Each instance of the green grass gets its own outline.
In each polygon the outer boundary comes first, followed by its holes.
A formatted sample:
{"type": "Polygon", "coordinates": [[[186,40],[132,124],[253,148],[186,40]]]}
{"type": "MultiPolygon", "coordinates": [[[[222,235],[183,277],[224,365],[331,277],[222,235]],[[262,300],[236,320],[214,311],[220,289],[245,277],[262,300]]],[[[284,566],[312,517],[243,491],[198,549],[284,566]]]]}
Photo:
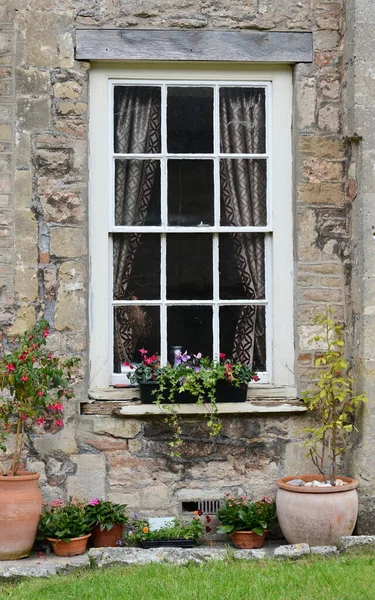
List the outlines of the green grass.
{"type": "Polygon", "coordinates": [[[12,584],[3,584],[0,588],[0,600],[6,600],[155,600],[371,600],[375,600],[375,555],[363,555],[324,559],[311,558],[294,562],[275,561],[233,562],[218,562],[197,566],[148,565],[143,567],[117,567],[83,571],[64,576],[56,576],[49,579],[30,579],[12,584]]]}

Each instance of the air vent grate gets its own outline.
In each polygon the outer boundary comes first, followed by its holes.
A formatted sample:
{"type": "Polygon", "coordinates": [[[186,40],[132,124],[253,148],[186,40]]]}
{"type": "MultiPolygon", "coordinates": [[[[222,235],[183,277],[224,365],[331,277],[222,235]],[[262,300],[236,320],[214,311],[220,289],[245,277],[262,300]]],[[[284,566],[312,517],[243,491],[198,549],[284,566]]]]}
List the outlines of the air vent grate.
{"type": "Polygon", "coordinates": [[[216,514],[218,510],[222,505],[222,499],[205,499],[196,501],[198,500],[182,501],[182,512],[185,513],[187,512],[192,513],[198,510],[202,512],[203,515],[212,515],[216,514]]]}

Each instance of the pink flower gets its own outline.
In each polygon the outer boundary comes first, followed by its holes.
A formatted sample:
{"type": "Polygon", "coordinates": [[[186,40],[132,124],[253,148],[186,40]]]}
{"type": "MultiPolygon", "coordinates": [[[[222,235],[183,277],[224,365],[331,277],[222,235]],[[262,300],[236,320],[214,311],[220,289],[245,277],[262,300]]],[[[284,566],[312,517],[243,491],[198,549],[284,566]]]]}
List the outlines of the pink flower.
{"type": "Polygon", "coordinates": [[[130,366],[130,362],[126,361],[123,363],[123,366],[128,367],[130,366]]]}
{"type": "Polygon", "coordinates": [[[202,358],[202,354],[200,352],[195,355],[193,356],[197,359],[200,360],[202,358]]]}
{"type": "Polygon", "coordinates": [[[51,352],[48,356],[48,357],[51,361],[53,359],[53,355],[51,352]]]}
{"type": "Polygon", "coordinates": [[[21,418],[23,421],[27,419],[27,416],[26,415],[22,413],[21,416],[21,418]]]}
{"type": "Polygon", "coordinates": [[[51,507],[64,507],[64,501],[58,499],[51,502],[51,507]]]}
{"type": "Polygon", "coordinates": [[[46,338],[49,334],[49,330],[47,329],[46,328],[43,332],[43,336],[46,338]]]}
{"type": "Polygon", "coordinates": [[[7,370],[10,371],[14,371],[15,369],[15,368],[14,364],[7,364],[6,367],[7,370]]]}
{"type": "Polygon", "coordinates": [[[219,359],[225,360],[226,356],[226,354],[221,352],[219,354],[219,359]]]}
{"type": "Polygon", "coordinates": [[[45,423],[45,418],[41,417],[37,419],[36,422],[37,425],[41,425],[45,423]]]}
{"type": "Polygon", "coordinates": [[[97,498],[95,498],[89,502],[90,507],[91,506],[94,506],[100,504],[100,500],[97,498]]]}
{"type": "Polygon", "coordinates": [[[37,394],[40,398],[41,397],[44,395],[43,391],[39,390],[37,394]]]}
{"type": "Polygon", "coordinates": [[[253,381],[258,381],[261,379],[256,375],[255,375],[252,377],[253,381]]]}
{"type": "Polygon", "coordinates": [[[60,428],[63,427],[63,421],[59,419],[58,419],[56,420],[55,421],[55,425],[60,428]]]}
{"type": "Polygon", "coordinates": [[[28,381],[28,376],[22,376],[21,379],[22,382],[24,382],[28,381]]]}
{"type": "Polygon", "coordinates": [[[142,348],[138,351],[143,355],[147,355],[147,353],[148,351],[143,348],[142,348]]]}

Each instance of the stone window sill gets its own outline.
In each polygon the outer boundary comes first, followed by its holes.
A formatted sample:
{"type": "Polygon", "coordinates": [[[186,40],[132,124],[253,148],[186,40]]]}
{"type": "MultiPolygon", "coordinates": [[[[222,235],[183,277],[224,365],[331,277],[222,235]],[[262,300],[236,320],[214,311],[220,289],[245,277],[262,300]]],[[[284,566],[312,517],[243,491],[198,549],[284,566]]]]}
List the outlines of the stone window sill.
{"type": "MultiPolygon", "coordinates": [[[[157,405],[140,404],[138,389],[134,388],[110,388],[89,390],[89,401],[81,403],[81,415],[95,415],[125,417],[132,417],[165,414],[165,410],[157,405]]],[[[306,412],[306,406],[298,399],[295,388],[279,388],[263,385],[256,388],[249,388],[246,402],[218,403],[218,410],[220,414],[257,414],[280,413],[293,413],[306,412]]],[[[188,404],[175,405],[175,409],[178,414],[193,415],[208,414],[206,405],[188,404]]]]}

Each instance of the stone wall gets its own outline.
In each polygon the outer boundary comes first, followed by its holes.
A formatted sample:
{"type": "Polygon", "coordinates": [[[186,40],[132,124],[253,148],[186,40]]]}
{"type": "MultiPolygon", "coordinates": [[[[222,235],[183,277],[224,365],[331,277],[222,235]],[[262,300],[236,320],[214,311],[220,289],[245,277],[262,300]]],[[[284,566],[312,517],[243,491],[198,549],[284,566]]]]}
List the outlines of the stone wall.
{"type": "Polygon", "coordinates": [[[77,391],[78,401],[68,406],[65,430],[53,436],[33,436],[30,441],[28,466],[41,471],[44,494],[48,500],[67,494],[106,496],[152,512],[167,506],[176,512],[183,495],[210,493],[219,494],[231,487],[258,495],[272,492],[272,480],[286,470],[296,472],[303,467],[303,454],[293,432],[301,423],[301,417],[225,417],[224,433],[212,444],[200,422],[187,422],[184,429],[189,442],[180,461],[168,459],[166,448],[167,433],[158,419],[122,421],[112,417],[79,416],[78,403],[87,401],[88,295],[88,212],[87,133],[89,64],[74,60],[75,29],[92,27],[245,29],[313,31],[314,63],[294,67],[294,173],[296,337],[296,372],[301,389],[316,375],[314,365],[315,352],[309,345],[312,316],[330,304],[337,318],[345,321],[351,334],[351,205],[357,194],[352,159],[352,144],[343,136],[344,0],[230,0],[98,0],[10,0],[0,11],[4,26],[0,46],[1,89],[4,94],[0,110],[0,234],[2,252],[0,256],[1,323],[5,348],[10,337],[45,315],[51,326],[50,348],[61,354],[80,354],[83,358],[82,381],[77,391]]]}

